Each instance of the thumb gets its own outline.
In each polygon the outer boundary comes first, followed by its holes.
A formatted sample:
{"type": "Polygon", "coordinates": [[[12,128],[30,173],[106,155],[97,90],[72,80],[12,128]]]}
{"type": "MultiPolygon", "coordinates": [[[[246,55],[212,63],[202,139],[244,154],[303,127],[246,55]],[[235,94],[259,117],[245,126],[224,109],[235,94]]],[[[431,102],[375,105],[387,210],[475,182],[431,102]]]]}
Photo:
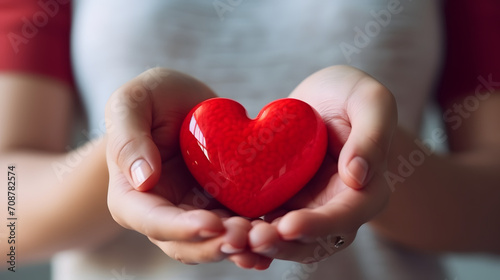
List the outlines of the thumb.
{"type": "Polygon", "coordinates": [[[349,118],[351,127],[351,131],[341,151],[339,158],[339,174],[344,183],[353,188],[359,189],[366,185],[371,179],[378,168],[386,166],[386,159],[393,133],[397,124],[397,109],[395,99],[388,89],[373,79],[369,78],[361,81],[346,101],[346,112],[349,118]]]}
{"type": "Polygon", "coordinates": [[[161,161],[178,154],[178,133],[184,118],[193,107],[204,100],[215,96],[212,90],[201,82],[186,74],[163,68],[152,68],[133,79],[114,92],[106,105],[107,153],[108,164],[115,164],[118,168],[110,168],[110,176],[119,175],[112,172],[120,172],[135,189],[146,191],[154,187],[161,175],[161,161]]]}
{"type": "Polygon", "coordinates": [[[149,190],[156,184],[159,179],[161,171],[161,161],[159,149],[154,142],[151,133],[152,123],[153,101],[150,93],[146,90],[140,92],[138,85],[140,85],[140,79],[136,78],[123,86],[112,95],[106,106],[107,150],[108,163],[112,163],[119,168],[110,169],[110,177],[116,175],[111,172],[119,172],[123,174],[130,184],[136,189],[143,191],[149,190]]]}

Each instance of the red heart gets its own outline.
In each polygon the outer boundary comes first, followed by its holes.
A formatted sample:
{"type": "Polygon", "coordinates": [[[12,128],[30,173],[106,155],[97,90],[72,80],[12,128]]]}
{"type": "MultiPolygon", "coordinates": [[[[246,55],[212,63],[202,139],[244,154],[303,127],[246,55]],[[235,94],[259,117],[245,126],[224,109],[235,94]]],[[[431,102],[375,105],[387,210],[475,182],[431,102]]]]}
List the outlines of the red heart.
{"type": "Polygon", "coordinates": [[[180,141],[183,157],[191,173],[204,189],[224,205],[239,215],[253,218],[261,216],[278,207],[299,191],[314,175],[321,164],[326,152],[327,142],[326,128],[319,114],[308,104],[297,99],[286,98],[272,102],[263,108],[255,120],[249,119],[243,106],[233,100],[222,98],[214,98],[205,101],[193,108],[184,121],[181,130],[180,141]]]}

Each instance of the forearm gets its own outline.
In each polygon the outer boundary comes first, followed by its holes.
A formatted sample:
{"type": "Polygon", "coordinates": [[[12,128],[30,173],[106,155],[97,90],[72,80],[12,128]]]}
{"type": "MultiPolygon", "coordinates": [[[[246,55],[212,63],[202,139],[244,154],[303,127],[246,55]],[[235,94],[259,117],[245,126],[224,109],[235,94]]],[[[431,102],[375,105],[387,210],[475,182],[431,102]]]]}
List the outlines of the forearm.
{"type": "MultiPolygon", "coordinates": [[[[107,168],[105,158],[105,140],[101,139],[89,143],[85,146],[71,152],[62,154],[57,154],[24,150],[4,151],[0,158],[0,165],[6,170],[8,165],[15,164],[17,181],[16,188],[16,214],[18,221],[16,244],[18,257],[25,261],[29,261],[47,258],[58,251],[78,246],[83,247],[97,244],[110,237],[117,231],[118,227],[112,219],[107,209],[106,199],[108,179],[107,168]]],[[[2,256],[6,254],[7,246],[5,241],[0,247],[2,256]]],[[[0,203],[4,205],[8,204],[5,196],[0,203]]],[[[6,191],[0,195],[7,195],[6,191]]],[[[7,228],[3,227],[2,232],[7,228]]]]}
{"type": "Polygon", "coordinates": [[[500,226],[497,215],[500,211],[500,191],[498,187],[500,180],[500,154],[495,149],[473,150],[465,153],[446,156],[431,154],[415,142],[416,138],[399,128],[394,137],[389,156],[388,172],[384,174],[387,181],[394,191],[386,210],[371,223],[384,235],[404,245],[426,251],[480,251],[500,253],[500,226]]]}

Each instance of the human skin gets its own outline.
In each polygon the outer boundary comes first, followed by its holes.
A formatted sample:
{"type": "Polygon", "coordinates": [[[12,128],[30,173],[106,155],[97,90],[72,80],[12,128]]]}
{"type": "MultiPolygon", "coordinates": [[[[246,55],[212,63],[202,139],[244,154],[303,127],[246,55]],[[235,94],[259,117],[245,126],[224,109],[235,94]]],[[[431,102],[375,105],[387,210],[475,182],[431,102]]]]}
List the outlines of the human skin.
{"type": "Polygon", "coordinates": [[[145,234],[168,255],[186,263],[195,263],[217,261],[227,257],[241,267],[262,269],[267,267],[271,259],[278,258],[302,262],[317,247],[316,238],[334,234],[345,236],[345,247],[353,241],[358,228],[379,213],[387,202],[391,192],[379,175],[386,165],[386,155],[397,120],[395,101],[388,90],[368,75],[351,67],[337,66],[319,71],[307,79],[292,93],[291,97],[302,99],[314,106],[323,118],[330,134],[337,134],[344,145],[340,152],[338,143],[330,142],[326,162],[317,176],[321,179],[314,180],[285,207],[280,209],[282,217],[269,224],[263,221],[250,222],[240,218],[227,219],[235,224],[220,228],[226,218],[216,217],[220,213],[212,210],[194,210],[192,191],[196,186],[185,170],[166,170],[165,166],[174,162],[177,169],[182,166],[177,140],[166,135],[177,135],[182,119],[199,100],[188,101],[190,97],[199,98],[199,93],[207,94],[206,98],[214,95],[209,89],[187,76],[168,70],[161,70],[165,80],[144,98],[133,98],[134,91],[150,73],[146,73],[120,88],[110,99],[107,108],[107,122],[113,129],[108,131],[108,159],[110,170],[110,182],[109,203],[111,212],[120,224],[145,234]],[[147,163],[138,177],[134,168],[136,162],[147,163]],[[211,238],[204,238],[200,232],[222,233],[211,238]],[[339,173],[333,172],[337,169],[336,158],[339,152],[339,173]],[[157,195],[158,187],[168,192],[157,195]],[[126,205],[142,205],[133,209],[126,205]],[[354,158],[362,158],[351,163],[354,158]]]}
{"type": "MultiPolygon", "coordinates": [[[[113,220],[107,208],[106,198],[108,179],[107,167],[105,157],[105,139],[100,139],[72,151],[67,150],[73,115],[72,111],[75,107],[75,94],[69,86],[57,80],[39,76],[17,73],[2,73],[0,77],[0,163],[7,173],[7,166],[15,165],[17,183],[15,213],[18,218],[16,234],[16,252],[18,264],[24,265],[30,262],[49,259],[54,253],[65,249],[90,247],[104,242],[121,230],[113,220]],[[79,158],[78,154],[86,154],[62,177],[58,177],[53,168],[53,164],[58,163],[64,165],[68,159],[79,158]]],[[[0,206],[7,211],[7,191],[2,191],[0,206]]],[[[2,242],[0,253],[4,256],[9,253],[9,246],[2,242]]],[[[7,236],[5,225],[1,230],[1,236],[7,236]]]]}
{"type": "MultiPolygon", "coordinates": [[[[378,107],[379,118],[359,118],[376,121],[369,126],[385,131],[363,138],[353,137],[361,142],[345,145],[339,163],[339,175],[330,176],[332,184],[309,186],[303,192],[315,193],[314,199],[295,198],[270,220],[252,223],[237,217],[229,218],[227,211],[194,209],[191,196],[179,197],[177,192],[167,194],[148,191],[159,181],[167,185],[186,181],[190,191],[196,186],[187,178],[171,181],[161,178],[162,170],[176,165],[175,159],[161,166],[153,165],[153,174],[139,185],[135,185],[129,168],[137,158],[155,157],[154,151],[146,156],[140,148],[130,146],[119,164],[117,155],[129,140],[109,150],[109,135],[76,150],[67,151],[74,98],[70,88],[57,80],[22,74],[2,74],[0,78],[1,99],[0,106],[0,161],[3,166],[16,163],[23,186],[18,189],[19,205],[17,215],[23,218],[22,230],[18,231],[19,256],[23,262],[45,259],[63,249],[86,247],[103,243],[120,231],[120,227],[113,222],[109,210],[120,224],[143,233],[170,256],[187,263],[211,262],[227,258],[245,268],[266,269],[273,258],[308,262],[318,244],[311,240],[329,235],[345,234],[348,244],[353,241],[356,229],[367,221],[380,233],[394,241],[414,249],[437,252],[459,251],[500,253],[499,235],[500,228],[496,214],[499,210],[500,133],[494,121],[499,118],[500,98],[494,93],[464,120],[458,129],[448,127],[449,155],[429,155],[420,166],[391,192],[383,175],[387,170],[396,173],[400,163],[398,156],[406,156],[418,148],[414,141],[417,137],[395,126],[390,95],[367,75],[354,69],[338,66],[315,73],[292,93],[293,97],[305,100],[316,108],[328,124],[345,125],[344,140],[356,130],[352,118],[355,110],[333,118],[331,104],[352,109],[363,104],[378,107]],[[344,87],[353,89],[359,80],[355,76],[366,79],[368,88],[377,89],[380,95],[388,97],[382,104],[361,98],[345,99],[348,103],[342,104],[338,98],[326,101],[331,93],[344,87]],[[68,156],[84,149],[86,153],[77,166],[61,180],[53,173],[52,162],[65,162],[68,156]],[[369,172],[365,180],[357,180],[348,173],[346,167],[353,155],[361,155],[368,160],[369,172]],[[353,81],[341,77],[342,87],[338,83],[340,72],[353,74],[353,81]],[[106,200],[108,182],[107,166],[110,172],[108,206],[106,200]],[[124,206],[131,201],[139,206],[133,209],[124,206]],[[116,166],[106,165],[106,150],[109,162],[115,162],[116,166]],[[177,226],[166,226],[161,220],[172,222],[177,226]],[[174,203],[168,206],[165,198],[169,196],[174,203]],[[351,200],[340,202],[341,196],[351,200]]],[[[197,96],[190,99],[181,94],[176,97],[181,110],[173,110],[173,123],[180,122],[187,111],[200,101],[215,95],[209,89],[180,74],[169,75],[165,86],[180,86],[188,91],[196,88],[197,96]]],[[[129,129],[143,115],[139,114],[123,123],[121,138],[149,137],[143,130],[129,129]]],[[[6,246],[0,246],[1,254],[8,254],[6,246]]],[[[169,155],[165,150],[156,160],[169,155]]],[[[361,116],[371,111],[361,110],[357,114],[361,116]]],[[[351,174],[361,174],[359,166],[351,174]]],[[[454,99],[448,106],[461,102],[454,99]]],[[[127,92],[122,90],[116,97],[127,92]]],[[[1,205],[8,201],[2,198],[1,205]]]]}
{"type": "MultiPolygon", "coordinates": [[[[500,98],[496,92],[485,92],[490,89],[483,87],[480,97],[487,96],[486,100],[482,101],[475,111],[462,114],[460,126],[458,120],[445,122],[447,128],[450,153],[442,154],[422,152],[425,156],[424,162],[415,167],[415,171],[401,182],[387,177],[389,173],[404,176],[397,171],[401,164],[400,156],[407,158],[415,151],[422,151],[422,147],[416,144],[418,137],[408,132],[402,127],[396,127],[390,148],[381,153],[387,153],[387,169],[380,168],[372,179],[361,191],[374,191],[381,183],[392,190],[386,207],[369,222],[377,232],[388,239],[415,250],[430,252],[473,252],[500,253],[500,241],[495,237],[500,235],[500,226],[498,219],[500,200],[498,189],[500,162],[500,130],[493,120],[500,118],[500,98]]],[[[291,212],[276,221],[269,224],[259,222],[250,233],[250,241],[254,251],[262,253],[270,258],[291,259],[297,261],[313,261],[314,251],[318,246],[315,240],[319,237],[324,239],[327,233],[343,234],[338,228],[344,221],[353,228],[357,229],[356,219],[349,215],[348,211],[342,216],[316,215],[321,206],[321,201],[329,201],[328,189],[334,187],[331,180],[323,192],[312,192],[311,200],[305,200],[300,195],[290,202],[292,208],[309,207],[309,214],[302,210],[291,212]],[[302,236],[302,243],[284,241],[290,234],[290,228],[295,228],[296,234],[302,236]],[[332,230],[328,232],[320,232],[329,224],[332,230]],[[308,239],[312,246],[304,246],[308,239]]],[[[333,118],[331,106],[325,106],[324,100],[334,90],[338,90],[339,84],[331,77],[336,75],[327,70],[311,80],[303,82],[291,95],[311,103],[327,120],[332,118],[338,123],[348,122],[346,115],[333,118]]],[[[462,105],[465,98],[478,94],[474,92],[446,103],[442,111],[462,105]]],[[[372,200],[356,208],[349,205],[347,200],[343,201],[354,214],[372,204],[375,195],[371,195],[372,200]]],[[[364,100],[368,104],[376,105],[377,103],[364,100]]],[[[345,78],[341,84],[350,84],[345,78]]],[[[342,169],[342,156],[338,166],[342,169]]],[[[376,136],[371,138],[377,144],[376,136]]],[[[368,128],[364,133],[371,134],[368,128]]],[[[351,188],[344,192],[353,192],[351,188]]],[[[364,111],[364,117],[369,118],[364,111]]]]}
{"type": "MultiPolygon", "coordinates": [[[[494,222],[495,207],[499,205],[495,195],[487,194],[488,208],[481,204],[464,204],[470,197],[461,192],[450,195],[449,182],[453,182],[465,189],[469,188],[478,180],[492,192],[497,191],[493,187],[497,181],[496,163],[496,132],[491,132],[471,133],[471,129],[495,116],[498,102],[496,95],[491,95],[487,105],[480,107],[473,118],[466,119],[461,129],[450,131],[450,142],[453,153],[448,155],[431,155],[416,173],[398,186],[395,192],[389,187],[385,174],[399,165],[398,155],[408,155],[416,148],[414,141],[417,137],[405,132],[404,128],[396,127],[395,105],[391,95],[384,87],[363,72],[344,66],[335,66],[317,72],[304,81],[290,96],[304,100],[315,107],[330,128],[330,132],[338,134],[346,141],[339,159],[339,174],[324,175],[307,187],[278,212],[265,221],[254,221],[249,232],[249,245],[252,252],[274,259],[286,259],[301,262],[310,262],[318,245],[316,239],[334,235],[343,235],[348,245],[353,241],[356,231],[363,223],[370,222],[378,232],[395,241],[414,249],[438,252],[466,250],[463,240],[470,237],[489,237],[470,245],[470,250],[497,252],[495,236],[499,229],[494,222]],[[364,158],[368,163],[368,171],[366,176],[360,166],[356,166],[353,172],[347,172],[348,162],[357,156],[364,158]],[[471,139],[481,151],[465,157],[455,147],[469,147],[465,139],[471,139]],[[456,229],[465,226],[468,221],[455,214],[460,213],[474,220],[476,226],[463,234],[456,229]],[[436,174],[436,167],[447,171],[436,174]],[[484,174],[479,173],[476,164],[486,168],[479,168],[484,174]],[[489,228],[488,234],[484,234],[482,228],[489,228]],[[485,218],[472,218],[479,213],[485,218]],[[477,124],[465,124],[472,120],[477,124]],[[483,139],[489,145],[482,145],[483,139]],[[430,231],[434,235],[424,235],[430,231]],[[429,205],[425,209],[421,205],[429,205]]],[[[220,252],[214,248],[196,252],[193,248],[200,244],[187,242],[171,244],[168,240],[164,245],[168,254],[189,263],[221,259],[220,252]]],[[[247,252],[233,251],[228,258],[243,267],[264,267],[268,259],[257,259],[247,252]]],[[[475,193],[474,201],[480,201],[484,193],[475,193]]],[[[130,172],[130,164],[122,168],[124,175],[130,172]]],[[[322,254],[317,260],[329,256],[322,254]]],[[[119,214],[125,221],[128,216],[119,214]]]]}

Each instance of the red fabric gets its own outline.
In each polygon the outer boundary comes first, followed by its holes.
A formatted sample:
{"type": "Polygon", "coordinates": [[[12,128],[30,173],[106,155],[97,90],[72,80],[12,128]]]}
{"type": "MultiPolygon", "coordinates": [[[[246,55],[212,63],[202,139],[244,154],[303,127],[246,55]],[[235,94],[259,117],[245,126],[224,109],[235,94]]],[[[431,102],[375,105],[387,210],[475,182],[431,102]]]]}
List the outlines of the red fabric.
{"type": "MultiPolygon", "coordinates": [[[[444,105],[459,96],[474,94],[477,88],[481,85],[481,93],[492,90],[493,83],[489,83],[490,87],[486,86],[484,81],[492,81],[500,84],[500,0],[448,0],[445,9],[447,37],[446,60],[443,71],[439,100],[444,105]]],[[[500,90],[497,85],[496,90],[500,90]]]]}
{"type": "Polygon", "coordinates": [[[68,0],[0,0],[0,71],[24,72],[43,75],[58,79],[73,85],[70,57],[70,38],[71,8],[68,0]]]}

